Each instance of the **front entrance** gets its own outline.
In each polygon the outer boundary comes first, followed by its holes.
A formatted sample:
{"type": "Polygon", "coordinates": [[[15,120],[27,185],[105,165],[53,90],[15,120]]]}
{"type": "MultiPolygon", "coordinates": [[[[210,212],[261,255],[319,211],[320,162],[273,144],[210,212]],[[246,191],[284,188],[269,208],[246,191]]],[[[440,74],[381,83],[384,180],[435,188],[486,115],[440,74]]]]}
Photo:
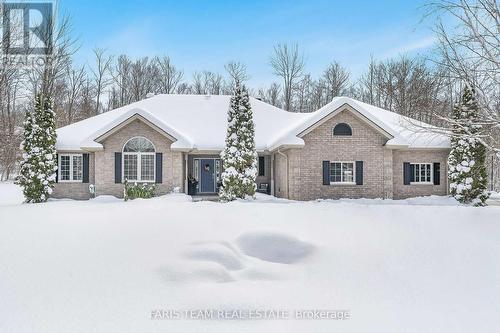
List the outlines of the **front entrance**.
{"type": "Polygon", "coordinates": [[[216,192],[215,183],[215,174],[216,176],[214,159],[200,159],[200,193],[212,193],[216,192]]]}

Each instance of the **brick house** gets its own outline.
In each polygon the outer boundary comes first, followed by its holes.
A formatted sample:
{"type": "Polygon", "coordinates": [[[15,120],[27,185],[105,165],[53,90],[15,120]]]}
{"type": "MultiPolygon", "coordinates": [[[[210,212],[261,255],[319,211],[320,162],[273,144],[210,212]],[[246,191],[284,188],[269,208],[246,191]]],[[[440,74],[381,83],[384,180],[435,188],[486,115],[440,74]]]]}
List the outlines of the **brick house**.
{"type": "MultiPolygon", "coordinates": [[[[256,131],[256,146],[259,156],[257,184],[259,190],[280,197],[298,200],[311,200],[321,198],[404,198],[416,196],[447,194],[447,159],[450,149],[449,138],[425,130],[428,125],[346,97],[338,97],[318,111],[305,114],[287,112],[254,98],[251,101],[256,131]]],[[[89,185],[95,190],[95,195],[123,196],[123,180],[141,183],[156,183],[158,194],[164,194],[176,190],[191,194],[209,195],[217,193],[222,169],[219,155],[224,147],[230,96],[176,95],[158,95],[67,126],[57,129],[58,177],[52,196],[58,198],[87,199],[91,197],[89,185]]]]}

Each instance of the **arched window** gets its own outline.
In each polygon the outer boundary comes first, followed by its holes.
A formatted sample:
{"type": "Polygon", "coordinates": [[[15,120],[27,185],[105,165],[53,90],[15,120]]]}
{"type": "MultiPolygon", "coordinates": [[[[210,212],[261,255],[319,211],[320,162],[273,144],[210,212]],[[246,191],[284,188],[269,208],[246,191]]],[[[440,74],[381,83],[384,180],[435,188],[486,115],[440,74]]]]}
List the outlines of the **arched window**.
{"type": "Polygon", "coordinates": [[[123,167],[123,179],[128,181],[149,182],[155,182],[155,147],[149,140],[143,137],[135,137],[127,141],[123,148],[123,159],[122,163],[123,167]]]}
{"type": "Polygon", "coordinates": [[[336,125],[333,130],[333,135],[338,136],[352,136],[352,130],[350,126],[348,124],[344,123],[340,123],[336,125]]]}

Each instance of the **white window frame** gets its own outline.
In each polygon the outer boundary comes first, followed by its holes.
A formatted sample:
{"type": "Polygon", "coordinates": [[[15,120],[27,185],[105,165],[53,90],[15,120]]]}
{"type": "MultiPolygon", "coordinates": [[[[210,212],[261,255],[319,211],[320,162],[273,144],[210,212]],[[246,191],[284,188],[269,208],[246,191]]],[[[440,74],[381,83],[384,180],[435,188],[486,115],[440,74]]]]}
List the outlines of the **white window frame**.
{"type": "Polygon", "coordinates": [[[330,181],[330,185],[356,185],[356,165],[355,161],[330,161],[330,172],[329,177],[330,181]],[[352,163],[353,165],[353,180],[352,182],[342,181],[343,175],[343,173],[342,168],[343,170],[342,164],[345,163],[352,163]],[[332,182],[331,179],[331,174],[332,164],[334,164],[335,163],[340,163],[341,165],[341,181],[339,182],[332,182]]]}
{"type": "Polygon", "coordinates": [[[125,161],[125,155],[131,156],[135,156],[137,161],[137,179],[130,179],[127,181],[134,183],[156,183],[156,147],[152,141],[144,137],[140,136],[135,137],[131,138],[123,145],[122,152],[122,163],[121,167],[122,175],[122,182],[125,182],[125,175],[124,171],[125,161]],[[146,140],[150,142],[153,146],[155,152],[125,152],[124,149],[127,144],[132,140],[137,138],[141,138],[146,140]],[[153,156],[153,180],[142,180],[141,165],[143,155],[153,156]]]}
{"type": "Polygon", "coordinates": [[[410,185],[434,185],[434,181],[433,176],[434,176],[433,163],[425,162],[417,162],[415,163],[411,163],[409,164],[414,166],[414,172],[413,177],[414,181],[410,182],[410,185]],[[419,181],[416,181],[416,170],[415,166],[419,164],[419,172],[421,167],[421,166],[425,165],[426,166],[430,166],[430,181],[420,181],[421,176],[418,177],[419,181]]]}
{"type": "Polygon", "coordinates": [[[83,154],[71,153],[59,153],[58,156],[58,182],[61,183],[82,183],[83,181],[83,154]],[[82,163],[82,176],[80,180],[74,180],[73,177],[73,157],[77,156],[75,157],[81,157],[82,163]],[[70,161],[69,173],[69,179],[65,180],[62,179],[61,174],[61,158],[64,156],[68,156],[70,161]]]}

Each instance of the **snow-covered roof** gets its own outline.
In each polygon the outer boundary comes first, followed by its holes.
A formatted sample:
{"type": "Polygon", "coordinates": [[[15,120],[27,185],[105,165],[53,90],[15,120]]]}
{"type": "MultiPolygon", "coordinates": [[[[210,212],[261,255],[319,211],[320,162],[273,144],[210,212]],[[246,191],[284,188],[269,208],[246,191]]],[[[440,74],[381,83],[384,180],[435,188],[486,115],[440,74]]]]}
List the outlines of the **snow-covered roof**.
{"type": "MultiPolygon", "coordinates": [[[[180,150],[219,151],[224,148],[227,124],[227,113],[231,96],[223,95],[168,95],[164,94],[148,98],[58,129],[57,149],[62,151],[79,150],[97,150],[103,148],[97,139],[131,117],[141,116],[175,139],[172,148],[180,150]]],[[[346,97],[337,97],[317,111],[310,113],[294,113],[285,111],[254,98],[250,99],[254,117],[256,146],[258,151],[272,150],[285,146],[301,147],[305,143],[300,137],[301,133],[334,112],[338,112],[346,104],[387,134],[389,140],[386,145],[391,146],[415,148],[449,148],[449,139],[445,136],[423,131],[420,125],[426,125],[386,110],[346,97]]]]}

